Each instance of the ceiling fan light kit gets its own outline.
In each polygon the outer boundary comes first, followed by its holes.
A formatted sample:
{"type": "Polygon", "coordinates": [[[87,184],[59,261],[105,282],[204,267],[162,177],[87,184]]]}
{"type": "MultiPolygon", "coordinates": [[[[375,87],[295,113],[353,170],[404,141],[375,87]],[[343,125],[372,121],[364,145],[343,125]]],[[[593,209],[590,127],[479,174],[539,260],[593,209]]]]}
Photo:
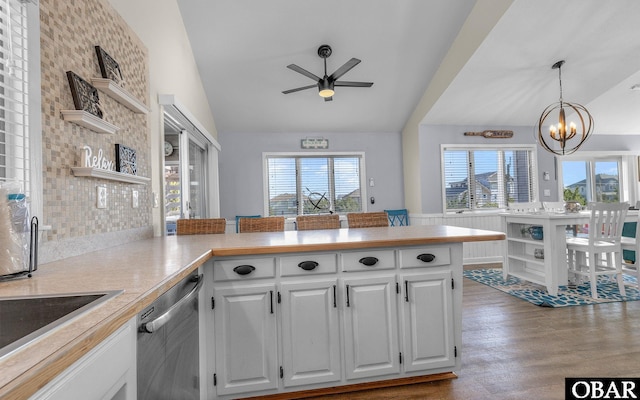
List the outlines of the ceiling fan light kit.
{"type": "Polygon", "coordinates": [[[338,79],[362,61],[354,57],[348,61],[330,75],[327,75],[326,59],[332,54],[332,50],[329,45],[323,44],[318,49],[318,56],[322,58],[324,62],[324,76],[321,78],[314,74],[294,64],[287,65],[287,68],[306,76],[311,79],[315,80],[316,84],[301,87],[283,91],[282,94],[287,94],[316,87],[318,88],[320,97],[323,97],[325,101],[332,101],[335,91],[335,86],[352,87],[370,87],[374,84],[371,82],[356,82],[338,81],[338,79]]]}
{"type": "Polygon", "coordinates": [[[559,80],[560,96],[559,101],[550,105],[542,112],[537,125],[537,139],[541,146],[546,150],[557,155],[566,155],[574,153],[588,138],[593,130],[593,118],[587,109],[583,105],[563,101],[562,92],[561,67],[566,61],[562,60],[552,64],[552,69],[558,69],[559,73],[559,80]],[[559,143],[560,149],[545,140],[546,134],[543,133],[545,123],[550,116],[555,111],[557,111],[558,116],[556,125],[552,124],[548,127],[548,135],[554,141],[559,143]],[[579,121],[578,125],[572,121],[567,125],[566,121],[565,110],[575,113],[579,121]],[[574,140],[569,146],[569,140],[574,140]]]}

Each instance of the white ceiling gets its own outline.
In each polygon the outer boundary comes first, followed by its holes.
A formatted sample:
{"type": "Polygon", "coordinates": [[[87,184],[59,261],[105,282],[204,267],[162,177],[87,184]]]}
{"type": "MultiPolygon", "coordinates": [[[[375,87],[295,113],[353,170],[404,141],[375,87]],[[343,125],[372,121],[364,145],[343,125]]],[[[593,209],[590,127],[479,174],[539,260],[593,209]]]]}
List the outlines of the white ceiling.
{"type": "Polygon", "coordinates": [[[420,118],[427,124],[499,126],[534,126],[546,105],[559,100],[558,71],[550,69],[553,63],[564,58],[562,77],[564,100],[586,105],[595,120],[595,134],[640,134],[640,92],[629,88],[640,81],[640,0],[618,0],[604,3],[600,0],[479,0],[413,0],[178,0],[218,132],[290,132],[311,133],[334,132],[400,132],[422,98],[430,99],[420,118]],[[340,80],[375,82],[371,88],[337,87],[333,100],[325,103],[314,88],[285,95],[281,91],[315,83],[310,79],[285,67],[293,63],[317,75],[323,76],[323,63],[316,51],[321,44],[329,44],[334,52],[326,61],[329,74],[353,57],[363,60],[340,80]],[[488,35],[482,29],[489,24],[488,35]]]}

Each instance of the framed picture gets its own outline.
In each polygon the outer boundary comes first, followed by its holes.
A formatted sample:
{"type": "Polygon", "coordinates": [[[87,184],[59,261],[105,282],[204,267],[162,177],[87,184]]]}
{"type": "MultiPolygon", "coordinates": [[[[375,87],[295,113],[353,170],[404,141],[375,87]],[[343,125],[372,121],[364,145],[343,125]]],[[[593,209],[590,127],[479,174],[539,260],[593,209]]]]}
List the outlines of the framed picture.
{"type": "Polygon", "coordinates": [[[137,173],[137,169],[136,152],[135,150],[120,144],[115,144],[116,162],[116,171],[123,173],[134,175],[138,174],[137,173]]]}
{"type": "Polygon", "coordinates": [[[124,88],[124,78],[118,63],[107,53],[99,46],[95,46],[97,56],[102,77],[111,80],[120,86],[124,88]]]}
{"type": "Polygon", "coordinates": [[[84,110],[100,118],[103,118],[103,112],[99,103],[99,97],[97,89],[72,71],[68,71],[66,72],[71,90],[75,108],[77,110],[84,110]]]}

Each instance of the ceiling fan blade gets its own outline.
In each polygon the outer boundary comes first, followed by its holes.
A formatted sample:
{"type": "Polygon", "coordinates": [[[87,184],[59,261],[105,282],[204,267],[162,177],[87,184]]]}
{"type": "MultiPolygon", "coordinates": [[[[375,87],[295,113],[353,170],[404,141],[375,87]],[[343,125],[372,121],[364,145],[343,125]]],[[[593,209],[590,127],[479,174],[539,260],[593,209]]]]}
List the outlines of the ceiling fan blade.
{"type": "Polygon", "coordinates": [[[316,81],[320,81],[322,79],[321,78],[310,72],[294,64],[291,64],[286,67],[288,68],[299,73],[308,77],[316,81]]]}
{"type": "Polygon", "coordinates": [[[313,85],[306,86],[292,89],[283,91],[282,93],[285,94],[287,94],[295,92],[312,88],[316,88],[318,87],[317,84],[313,84],[313,85]]]}
{"type": "Polygon", "coordinates": [[[331,98],[333,97],[325,97],[324,100],[325,102],[334,100],[331,98]]]}
{"type": "Polygon", "coordinates": [[[348,61],[340,67],[330,75],[329,79],[335,81],[351,69],[361,62],[362,61],[356,58],[352,58],[352,59],[348,61]]]}
{"type": "Polygon", "coordinates": [[[371,87],[373,84],[373,82],[363,82],[343,81],[336,81],[335,83],[334,81],[334,86],[351,87],[371,87]]]}

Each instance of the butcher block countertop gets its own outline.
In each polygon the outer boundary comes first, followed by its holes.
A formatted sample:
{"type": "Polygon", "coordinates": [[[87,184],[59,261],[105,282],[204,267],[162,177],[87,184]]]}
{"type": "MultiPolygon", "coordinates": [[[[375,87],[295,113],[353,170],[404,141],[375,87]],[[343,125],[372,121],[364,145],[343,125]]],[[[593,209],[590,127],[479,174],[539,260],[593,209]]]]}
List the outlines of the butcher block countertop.
{"type": "Polygon", "coordinates": [[[109,336],[159,296],[209,259],[218,256],[252,255],[314,251],[329,251],[381,247],[392,247],[444,243],[502,240],[506,237],[500,232],[445,226],[421,226],[258,233],[176,236],[146,239],[41,265],[32,278],[0,283],[0,297],[120,290],[124,292],[39,339],[0,359],[0,399],[23,399],[27,398],[109,336]]]}

